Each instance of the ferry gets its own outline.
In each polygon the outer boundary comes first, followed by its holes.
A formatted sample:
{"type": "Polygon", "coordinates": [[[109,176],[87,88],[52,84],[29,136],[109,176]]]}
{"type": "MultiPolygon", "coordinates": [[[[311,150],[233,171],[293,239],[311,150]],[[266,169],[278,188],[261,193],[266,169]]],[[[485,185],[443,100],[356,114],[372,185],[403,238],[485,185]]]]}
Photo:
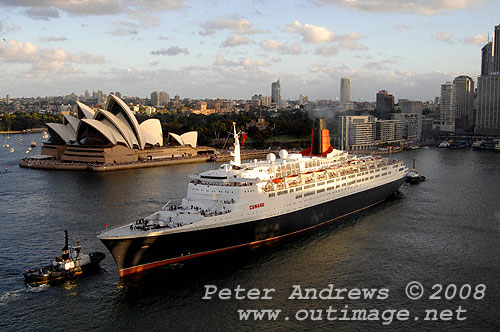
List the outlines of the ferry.
{"type": "Polygon", "coordinates": [[[241,163],[239,137],[234,125],[234,145],[233,160],[217,169],[191,175],[186,196],[180,205],[165,204],[160,210],[146,217],[115,228],[107,229],[98,235],[115,260],[121,277],[174,263],[180,262],[202,256],[263,243],[307,231],[368,208],[383,201],[399,189],[405,180],[409,168],[401,161],[373,156],[359,157],[331,148],[329,132],[322,120],[315,123],[310,147],[300,153],[288,154],[287,150],[280,150],[278,159],[272,152],[268,154],[266,160],[256,160],[246,163],[241,163]]]}

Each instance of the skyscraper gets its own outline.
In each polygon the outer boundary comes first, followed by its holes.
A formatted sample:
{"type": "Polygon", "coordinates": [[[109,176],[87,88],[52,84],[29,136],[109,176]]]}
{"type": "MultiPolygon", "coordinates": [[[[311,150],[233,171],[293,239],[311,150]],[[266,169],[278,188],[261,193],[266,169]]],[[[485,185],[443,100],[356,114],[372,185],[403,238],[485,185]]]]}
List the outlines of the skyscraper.
{"type": "Polygon", "coordinates": [[[481,68],[481,75],[487,75],[493,71],[493,66],[492,59],[493,61],[493,56],[492,52],[493,52],[492,46],[492,42],[488,42],[481,50],[482,57],[481,68]]]}
{"type": "Polygon", "coordinates": [[[350,79],[345,77],[342,77],[341,79],[340,90],[340,102],[343,104],[341,105],[345,105],[346,102],[350,101],[350,79]]]}
{"type": "Polygon", "coordinates": [[[382,90],[377,93],[376,98],[376,109],[382,119],[390,119],[390,113],[393,111],[394,107],[394,96],[390,94],[389,95],[387,90],[382,90]]]}
{"type": "Polygon", "coordinates": [[[493,47],[492,45],[493,51],[493,72],[498,73],[500,73],[500,25],[496,25],[495,28],[493,39],[493,47]]]}
{"type": "Polygon", "coordinates": [[[475,132],[479,134],[494,135],[500,135],[500,25],[497,25],[494,32],[493,41],[489,41],[482,49],[482,53],[481,76],[478,77],[477,104],[477,110],[475,120],[475,132]]]}
{"type": "Polygon", "coordinates": [[[474,90],[474,82],[471,77],[462,75],[455,78],[453,82],[455,86],[455,131],[460,132],[473,130],[474,125],[473,114],[474,90]]]}
{"type": "Polygon", "coordinates": [[[155,91],[151,93],[151,106],[156,107],[160,106],[160,102],[159,95],[158,91],[155,91]]]}
{"type": "Polygon", "coordinates": [[[281,102],[281,101],[280,80],[278,79],[277,81],[272,83],[271,90],[271,102],[277,104],[281,102]]]}
{"type": "Polygon", "coordinates": [[[440,110],[440,131],[449,132],[455,132],[455,86],[452,82],[448,82],[441,85],[440,110]]]}

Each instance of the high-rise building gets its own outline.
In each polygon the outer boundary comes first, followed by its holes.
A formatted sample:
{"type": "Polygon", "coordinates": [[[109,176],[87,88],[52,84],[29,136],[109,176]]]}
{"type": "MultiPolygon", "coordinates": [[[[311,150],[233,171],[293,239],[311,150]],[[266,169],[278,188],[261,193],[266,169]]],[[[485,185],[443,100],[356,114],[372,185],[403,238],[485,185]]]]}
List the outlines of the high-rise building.
{"type": "Polygon", "coordinates": [[[493,51],[493,72],[496,73],[500,73],[500,25],[496,25],[495,28],[493,39],[493,47],[492,45],[493,51]]]}
{"type": "Polygon", "coordinates": [[[10,102],[10,96],[8,93],[6,96],[6,103],[9,104],[10,102]]]}
{"type": "Polygon", "coordinates": [[[493,53],[492,42],[488,42],[481,50],[482,57],[481,68],[481,75],[487,75],[493,72],[493,53]]]}
{"type": "Polygon", "coordinates": [[[404,121],[401,119],[404,124],[410,126],[404,129],[406,133],[410,133],[409,136],[411,136],[413,141],[413,135],[416,134],[416,140],[420,141],[421,137],[422,127],[422,119],[423,103],[420,101],[413,101],[406,99],[398,99],[398,105],[400,109],[403,114],[416,114],[416,120],[412,117],[405,117],[404,121]],[[416,128],[413,128],[415,120],[416,122],[416,128]]]}
{"type": "Polygon", "coordinates": [[[339,120],[339,128],[338,132],[340,136],[338,141],[340,149],[345,150],[364,150],[373,146],[375,137],[375,122],[373,116],[340,116],[339,120]]]}
{"type": "Polygon", "coordinates": [[[167,92],[163,91],[162,91],[160,92],[159,93],[159,104],[162,106],[166,106],[170,102],[170,98],[167,92]]]}
{"type": "Polygon", "coordinates": [[[394,96],[390,94],[389,95],[387,90],[381,90],[377,93],[376,98],[376,109],[382,119],[390,119],[390,113],[393,111],[394,107],[394,96]]]}
{"type": "Polygon", "coordinates": [[[455,132],[455,86],[452,82],[448,82],[441,85],[440,110],[440,131],[449,132],[455,132]]]}
{"type": "Polygon", "coordinates": [[[490,135],[500,135],[500,73],[496,74],[482,75],[478,77],[478,86],[476,124],[476,133],[490,135]]]}
{"type": "Polygon", "coordinates": [[[84,95],[85,100],[89,100],[91,95],[90,96],[90,92],[89,90],[85,90],[84,95]]]}
{"type": "Polygon", "coordinates": [[[271,102],[275,104],[279,104],[281,101],[280,81],[279,79],[278,79],[277,81],[272,83],[271,90],[271,102]]]}
{"type": "Polygon", "coordinates": [[[151,106],[156,107],[160,106],[159,92],[157,91],[155,91],[151,93],[151,106]]]}
{"type": "Polygon", "coordinates": [[[341,78],[340,89],[340,101],[343,106],[344,104],[345,106],[346,102],[350,101],[350,79],[345,77],[343,77],[341,78]]]}
{"type": "Polygon", "coordinates": [[[453,82],[455,86],[455,131],[460,132],[466,132],[473,131],[474,125],[473,113],[474,93],[474,82],[471,77],[462,75],[455,78],[453,82]]]}
{"type": "Polygon", "coordinates": [[[478,78],[477,96],[476,100],[477,104],[477,110],[475,118],[475,132],[479,134],[494,135],[500,135],[500,25],[496,25],[494,30],[493,41],[489,41],[482,49],[482,55],[481,74],[478,78]]]}

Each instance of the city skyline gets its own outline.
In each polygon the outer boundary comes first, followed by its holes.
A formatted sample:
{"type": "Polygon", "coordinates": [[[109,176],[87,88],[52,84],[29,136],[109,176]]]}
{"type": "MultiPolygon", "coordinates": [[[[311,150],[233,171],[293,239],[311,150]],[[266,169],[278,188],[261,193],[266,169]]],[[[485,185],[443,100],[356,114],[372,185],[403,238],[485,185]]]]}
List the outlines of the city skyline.
{"type": "MultiPolygon", "coordinates": [[[[442,1],[394,0],[383,2],[335,0],[238,3],[173,0],[166,1],[90,0],[82,3],[50,0],[32,1],[0,0],[0,63],[0,91],[3,96],[9,94],[11,98],[62,95],[88,90],[119,91],[124,95],[149,96],[152,91],[165,91],[170,95],[194,98],[237,98],[248,99],[255,94],[269,95],[269,84],[280,79],[282,100],[296,100],[300,94],[307,94],[311,100],[339,98],[340,77],[349,77],[351,81],[351,101],[374,101],[378,90],[387,90],[399,99],[428,100],[440,95],[441,84],[461,75],[471,76],[475,82],[481,70],[481,49],[487,42],[489,13],[499,12],[500,4],[481,0],[442,1]]],[[[491,27],[500,24],[492,18],[491,27]]]]}

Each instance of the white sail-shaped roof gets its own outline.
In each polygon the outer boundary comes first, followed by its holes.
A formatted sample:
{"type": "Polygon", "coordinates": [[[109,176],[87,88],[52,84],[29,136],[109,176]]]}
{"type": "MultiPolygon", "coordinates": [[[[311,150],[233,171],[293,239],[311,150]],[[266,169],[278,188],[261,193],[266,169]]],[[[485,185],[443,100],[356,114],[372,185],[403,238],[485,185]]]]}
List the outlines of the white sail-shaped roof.
{"type": "Polygon", "coordinates": [[[78,101],[76,101],[76,111],[78,119],[82,119],[86,118],[88,119],[92,119],[94,115],[94,110],[92,109],[88,106],[78,101]]]}
{"type": "Polygon", "coordinates": [[[144,137],[146,144],[163,146],[163,137],[161,124],[158,119],[148,119],[140,124],[139,127],[144,137]]]}
{"type": "Polygon", "coordinates": [[[46,123],[47,126],[51,135],[56,135],[62,140],[66,143],[70,143],[76,139],[76,135],[75,131],[71,128],[72,127],[67,125],[56,123],[46,123]]]}
{"type": "MultiPolygon", "coordinates": [[[[113,131],[110,127],[103,123],[94,119],[82,119],[79,124],[77,132],[77,138],[79,142],[84,139],[85,139],[84,135],[85,131],[85,126],[89,126],[93,128],[97,131],[104,137],[112,144],[115,145],[117,144],[117,140],[113,133],[113,131]]],[[[116,129],[115,130],[117,133],[116,129]]]]}
{"type": "Polygon", "coordinates": [[[94,119],[101,121],[105,119],[109,120],[112,124],[118,130],[125,140],[126,145],[130,148],[133,148],[134,145],[138,146],[139,145],[136,137],[131,129],[124,120],[127,121],[123,118],[121,119],[110,112],[105,110],[98,110],[95,115],[94,119]]]}
{"type": "Polygon", "coordinates": [[[172,133],[167,134],[174,139],[179,145],[184,146],[189,145],[192,147],[196,147],[197,145],[197,138],[198,132],[196,131],[193,131],[182,134],[183,135],[179,135],[172,133]]]}
{"type": "Polygon", "coordinates": [[[134,115],[130,110],[128,106],[119,98],[112,94],[110,94],[108,98],[107,106],[107,110],[120,118],[119,114],[121,114],[126,121],[125,122],[132,130],[137,138],[138,144],[139,149],[144,149],[145,143],[144,139],[137,120],[134,115]]]}
{"type": "Polygon", "coordinates": [[[71,126],[71,127],[75,133],[78,127],[79,122],[80,120],[72,115],[64,114],[63,117],[63,124],[71,126]]]}

